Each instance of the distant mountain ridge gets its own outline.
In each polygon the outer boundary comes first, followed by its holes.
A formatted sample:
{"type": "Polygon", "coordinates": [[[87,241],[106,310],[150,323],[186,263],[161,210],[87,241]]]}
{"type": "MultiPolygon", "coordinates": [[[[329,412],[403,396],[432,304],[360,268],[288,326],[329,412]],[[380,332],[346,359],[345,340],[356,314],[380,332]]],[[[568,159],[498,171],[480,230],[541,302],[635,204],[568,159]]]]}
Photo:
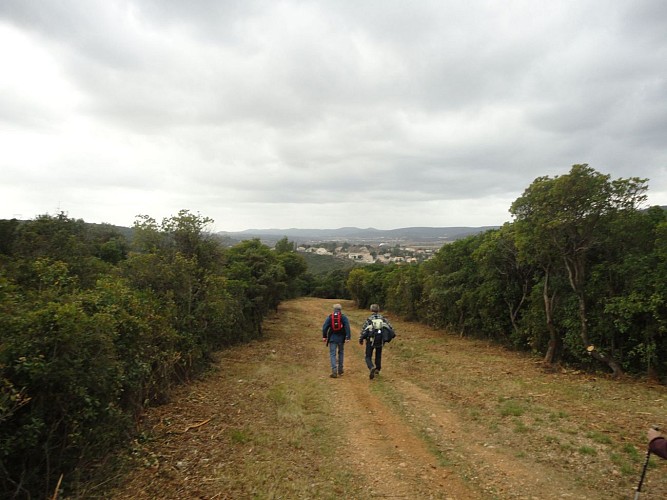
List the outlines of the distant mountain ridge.
{"type": "Polygon", "coordinates": [[[429,241],[452,241],[470,235],[498,228],[498,226],[491,226],[471,227],[462,226],[458,227],[411,227],[383,230],[371,228],[344,227],[333,229],[307,229],[295,228],[279,229],[275,228],[267,229],[251,229],[235,232],[221,232],[217,233],[237,239],[246,239],[256,237],[262,239],[279,239],[285,237],[293,240],[304,241],[349,240],[357,241],[404,240],[429,241]]]}

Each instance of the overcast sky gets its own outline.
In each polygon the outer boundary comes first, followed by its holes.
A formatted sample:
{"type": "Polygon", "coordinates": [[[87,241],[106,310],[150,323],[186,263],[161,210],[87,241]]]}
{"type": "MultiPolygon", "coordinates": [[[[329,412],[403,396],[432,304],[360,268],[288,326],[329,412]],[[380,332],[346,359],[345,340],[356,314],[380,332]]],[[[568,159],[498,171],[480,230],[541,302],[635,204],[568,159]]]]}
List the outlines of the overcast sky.
{"type": "Polygon", "coordinates": [[[573,164],[584,163],[611,177],[648,177],[649,204],[667,205],[667,2],[663,0],[453,1],[274,0],[1,0],[0,13],[0,218],[29,218],[63,211],[73,218],[131,226],[139,214],[161,220],[183,209],[214,219],[213,229],[372,227],[386,229],[414,226],[496,226],[511,219],[508,209],[536,177],[566,174],[573,164]]]}

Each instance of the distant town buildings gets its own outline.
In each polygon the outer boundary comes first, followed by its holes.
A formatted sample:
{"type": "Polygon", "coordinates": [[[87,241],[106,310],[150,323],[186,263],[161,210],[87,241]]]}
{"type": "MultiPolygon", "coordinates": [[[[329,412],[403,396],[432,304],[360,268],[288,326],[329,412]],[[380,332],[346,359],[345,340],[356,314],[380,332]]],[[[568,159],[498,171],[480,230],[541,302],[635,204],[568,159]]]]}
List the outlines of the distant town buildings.
{"type": "Polygon", "coordinates": [[[301,245],[295,249],[299,252],[312,253],[319,255],[327,255],[342,259],[348,259],[358,263],[365,264],[379,263],[386,264],[395,263],[399,264],[410,263],[418,263],[427,260],[433,256],[439,247],[435,246],[422,248],[413,246],[409,247],[403,247],[399,245],[392,246],[382,243],[378,245],[366,244],[368,245],[352,245],[346,244],[342,246],[338,246],[334,243],[322,243],[321,246],[317,245],[301,245]]]}

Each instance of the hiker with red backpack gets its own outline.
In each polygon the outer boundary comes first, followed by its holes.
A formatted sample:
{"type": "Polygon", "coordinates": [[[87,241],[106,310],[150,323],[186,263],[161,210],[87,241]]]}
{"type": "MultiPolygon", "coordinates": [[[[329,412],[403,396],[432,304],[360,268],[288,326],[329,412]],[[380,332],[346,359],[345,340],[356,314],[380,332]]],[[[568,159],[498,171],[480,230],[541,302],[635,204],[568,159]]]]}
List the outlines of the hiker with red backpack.
{"type": "Polygon", "coordinates": [[[343,375],[344,351],[344,343],[350,341],[351,335],[349,320],[342,312],[342,306],[339,304],[334,304],[333,311],[325,320],[322,329],[323,340],[329,348],[331,369],[331,373],[330,377],[335,378],[343,375]]]}

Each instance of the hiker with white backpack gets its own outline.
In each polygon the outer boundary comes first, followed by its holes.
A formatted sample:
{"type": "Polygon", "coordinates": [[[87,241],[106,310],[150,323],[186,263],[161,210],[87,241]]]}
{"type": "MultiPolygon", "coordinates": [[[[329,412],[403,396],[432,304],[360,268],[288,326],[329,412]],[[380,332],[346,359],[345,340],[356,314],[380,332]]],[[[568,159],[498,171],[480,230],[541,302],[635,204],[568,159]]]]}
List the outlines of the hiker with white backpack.
{"type": "Polygon", "coordinates": [[[323,340],[329,348],[331,371],[330,377],[335,378],[344,374],[344,343],[350,341],[351,335],[349,320],[342,312],[342,306],[339,304],[334,304],[333,311],[325,320],[322,327],[323,340]]]}
{"type": "Polygon", "coordinates": [[[365,354],[365,360],[370,373],[369,378],[372,379],[380,372],[382,365],[382,349],[384,344],[390,342],[395,336],[394,330],[387,318],[380,314],[380,308],[378,304],[373,304],[369,307],[372,313],[362,326],[359,341],[360,346],[366,341],[365,354]],[[373,364],[373,351],[375,351],[375,364],[373,364]]]}

